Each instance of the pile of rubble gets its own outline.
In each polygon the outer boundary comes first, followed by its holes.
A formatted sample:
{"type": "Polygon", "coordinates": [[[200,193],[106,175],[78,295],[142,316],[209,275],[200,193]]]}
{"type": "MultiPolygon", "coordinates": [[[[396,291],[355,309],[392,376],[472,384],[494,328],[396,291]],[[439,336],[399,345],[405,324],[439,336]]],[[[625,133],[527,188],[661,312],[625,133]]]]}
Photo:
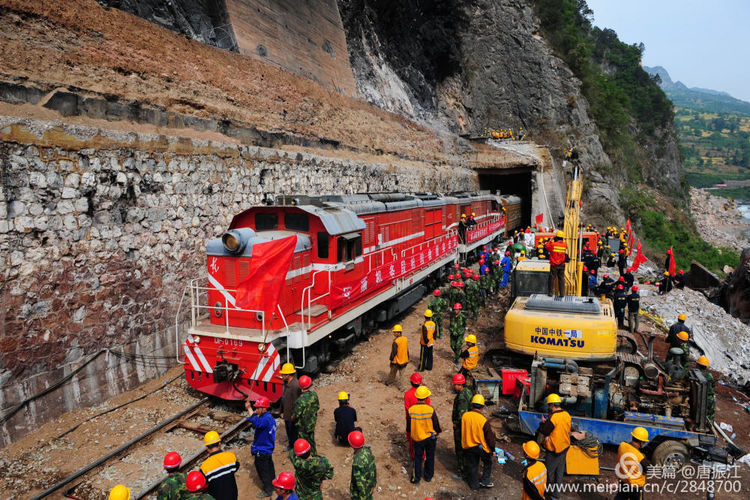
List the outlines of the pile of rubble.
{"type": "Polygon", "coordinates": [[[691,211],[694,217],[699,233],[704,240],[716,246],[728,247],[738,251],[750,246],[747,236],[749,227],[741,212],[726,198],[715,196],[702,189],[690,188],[691,202],[691,211]]]}
{"type": "Polygon", "coordinates": [[[667,327],[677,321],[677,316],[684,312],[688,317],[686,324],[692,331],[696,344],[701,347],[711,362],[711,367],[725,376],[727,380],[742,386],[750,381],[750,327],[728,314],[720,307],[710,302],[699,292],[687,288],[682,290],[676,289],[665,295],[650,294],[642,298],[642,308],[652,314],[662,318],[667,327]]]}

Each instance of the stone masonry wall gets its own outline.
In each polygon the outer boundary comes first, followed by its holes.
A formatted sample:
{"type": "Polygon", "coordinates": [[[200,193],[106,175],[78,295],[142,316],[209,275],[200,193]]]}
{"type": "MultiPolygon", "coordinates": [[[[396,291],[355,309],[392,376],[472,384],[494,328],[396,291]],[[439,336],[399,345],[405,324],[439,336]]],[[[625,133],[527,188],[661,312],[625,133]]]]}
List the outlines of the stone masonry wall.
{"type": "Polygon", "coordinates": [[[203,275],[206,241],[224,232],[233,215],[271,195],[291,193],[312,194],[370,191],[447,191],[477,188],[476,173],[462,168],[370,163],[213,141],[134,133],[0,116],[0,314],[0,416],[4,416],[23,400],[51,387],[51,391],[27,404],[2,423],[2,443],[10,442],[66,410],[98,402],[165,371],[174,364],[174,321],[178,302],[189,279],[203,275]],[[94,356],[94,360],[57,389],[52,386],[94,356]]]}

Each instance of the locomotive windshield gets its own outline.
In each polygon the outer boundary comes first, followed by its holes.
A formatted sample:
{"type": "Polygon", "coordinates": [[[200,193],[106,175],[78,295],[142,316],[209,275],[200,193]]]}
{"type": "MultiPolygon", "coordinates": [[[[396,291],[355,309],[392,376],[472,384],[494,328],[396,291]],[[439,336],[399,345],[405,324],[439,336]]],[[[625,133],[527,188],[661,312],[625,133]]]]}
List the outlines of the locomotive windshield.
{"type": "Polygon", "coordinates": [[[278,217],[276,213],[255,213],[255,227],[256,231],[273,230],[278,229],[278,217]]]}

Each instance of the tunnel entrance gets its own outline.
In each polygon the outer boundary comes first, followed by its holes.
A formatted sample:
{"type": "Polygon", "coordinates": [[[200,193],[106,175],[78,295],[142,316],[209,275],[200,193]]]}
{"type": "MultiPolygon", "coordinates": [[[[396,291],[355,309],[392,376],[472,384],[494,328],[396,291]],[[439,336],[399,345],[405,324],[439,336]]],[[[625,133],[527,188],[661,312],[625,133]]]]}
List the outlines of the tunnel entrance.
{"type": "Polygon", "coordinates": [[[532,195],[532,176],[533,170],[524,166],[523,168],[496,169],[485,169],[477,170],[480,189],[498,191],[503,194],[514,195],[519,196],[522,200],[522,225],[525,226],[531,225],[532,195]]]}

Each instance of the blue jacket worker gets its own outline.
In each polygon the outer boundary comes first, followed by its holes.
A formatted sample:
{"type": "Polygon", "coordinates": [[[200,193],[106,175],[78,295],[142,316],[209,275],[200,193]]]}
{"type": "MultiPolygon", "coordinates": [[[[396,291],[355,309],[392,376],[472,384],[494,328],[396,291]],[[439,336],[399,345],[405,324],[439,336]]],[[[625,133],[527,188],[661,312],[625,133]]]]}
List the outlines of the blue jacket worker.
{"type": "Polygon", "coordinates": [[[254,412],[251,408],[249,400],[245,404],[248,411],[252,411],[253,415],[245,418],[255,430],[254,439],[251,448],[251,453],[254,457],[255,467],[262,484],[262,491],[257,494],[258,498],[270,497],[274,492],[273,482],[276,475],[272,457],[275,446],[276,430],[276,421],[269,412],[270,402],[268,398],[261,396],[256,400],[254,412]]]}

